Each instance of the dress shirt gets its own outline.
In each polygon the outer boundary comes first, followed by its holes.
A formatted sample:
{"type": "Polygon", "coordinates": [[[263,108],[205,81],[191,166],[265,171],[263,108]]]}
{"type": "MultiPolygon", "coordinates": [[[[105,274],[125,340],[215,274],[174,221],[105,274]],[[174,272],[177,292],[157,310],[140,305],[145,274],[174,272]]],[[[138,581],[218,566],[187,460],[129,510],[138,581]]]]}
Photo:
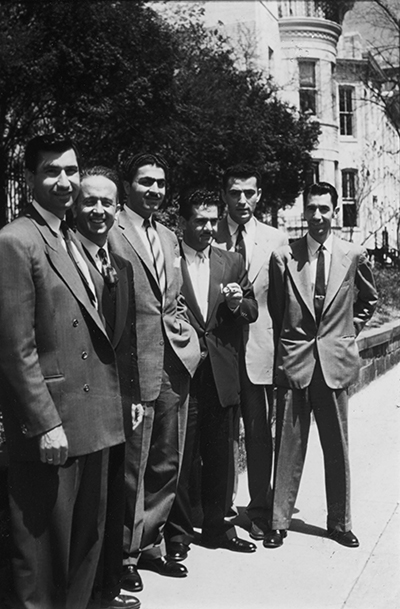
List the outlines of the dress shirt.
{"type": "Polygon", "coordinates": [[[187,265],[188,272],[190,277],[198,305],[205,321],[207,319],[208,309],[208,300],[210,277],[210,246],[199,252],[190,247],[183,240],[182,247],[187,265]]]}
{"type": "MultiPolygon", "coordinates": [[[[321,244],[312,238],[308,232],[307,234],[307,239],[308,255],[310,266],[310,271],[312,292],[314,295],[317,264],[319,249],[321,244]]],[[[333,237],[331,233],[323,245],[323,250],[325,265],[325,288],[328,282],[330,268],[332,255],[333,241],[333,237]]]]}
{"type": "MultiPolygon", "coordinates": [[[[150,258],[153,262],[153,256],[148,238],[147,236],[146,229],[143,225],[145,219],[141,216],[126,206],[125,210],[138,233],[143,244],[145,248],[149,255],[150,258]]],[[[159,244],[160,249],[162,252],[162,247],[157,230],[154,227],[153,217],[150,217],[150,221],[153,227],[155,237],[159,244]]]]}
{"type": "MultiPolygon", "coordinates": [[[[254,217],[251,217],[249,221],[242,226],[244,227],[243,234],[243,239],[245,244],[246,252],[246,268],[248,271],[249,263],[251,259],[255,241],[256,229],[256,221],[254,217]]],[[[230,251],[235,251],[235,248],[238,235],[238,229],[239,225],[231,218],[229,213],[227,217],[228,228],[230,233],[232,244],[230,251]]]]}

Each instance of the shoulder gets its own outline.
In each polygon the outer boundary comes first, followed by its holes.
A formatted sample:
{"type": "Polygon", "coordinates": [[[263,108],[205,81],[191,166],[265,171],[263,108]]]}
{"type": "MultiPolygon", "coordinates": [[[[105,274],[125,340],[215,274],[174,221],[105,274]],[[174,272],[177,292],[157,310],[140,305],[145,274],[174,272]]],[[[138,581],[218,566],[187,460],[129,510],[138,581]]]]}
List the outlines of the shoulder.
{"type": "Polygon", "coordinates": [[[365,247],[342,239],[334,235],[333,240],[334,247],[338,248],[344,253],[354,258],[368,259],[368,255],[367,251],[365,247]]]}
{"type": "Polygon", "coordinates": [[[39,236],[39,232],[34,228],[34,221],[23,215],[14,220],[5,226],[0,231],[0,243],[12,242],[13,241],[25,244],[29,241],[33,241],[35,237],[39,236]]]}
{"type": "Polygon", "coordinates": [[[282,244],[287,243],[287,237],[285,233],[279,229],[264,223],[256,219],[257,230],[261,232],[270,239],[282,244]]]}
{"type": "Polygon", "coordinates": [[[217,242],[224,242],[227,240],[229,233],[228,225],[227,221],[227,217],[225,216],[224,218],[220,219],[217,225],[217,228],[215,238],[217,242]]]}

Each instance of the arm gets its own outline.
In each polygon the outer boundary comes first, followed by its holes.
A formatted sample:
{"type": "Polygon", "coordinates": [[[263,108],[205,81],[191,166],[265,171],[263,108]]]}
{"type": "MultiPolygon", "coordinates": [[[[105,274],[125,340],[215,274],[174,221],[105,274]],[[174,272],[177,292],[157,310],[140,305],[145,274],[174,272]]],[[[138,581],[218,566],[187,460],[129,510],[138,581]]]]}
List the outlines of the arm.
{"type": "Polygon", "coordinates": [[[372,316],[377,304],[378,299],[378,295],[376,290],[375,283],[371,267],[368,261],[368,257],[366,251],[363,251],[359,257],[357,269],[355,277],[355,284],[358,290],[357,297],[355,301],[353,311],[354,319],[353,319],[356,330],[356,334],[358,334],[366,323],[372,316]]]}
{"type": "Polygon", "coordinates": [[[234,317],[235,323],[240,324],[247,324],[256,321],[258,317],[258,304],[254,296],[253,287],[248,278],[243,259],[240,255],[238,258],[239,266],[237,276],[238,282],[228,283],[222,290],[227,305],[234,317]]]}

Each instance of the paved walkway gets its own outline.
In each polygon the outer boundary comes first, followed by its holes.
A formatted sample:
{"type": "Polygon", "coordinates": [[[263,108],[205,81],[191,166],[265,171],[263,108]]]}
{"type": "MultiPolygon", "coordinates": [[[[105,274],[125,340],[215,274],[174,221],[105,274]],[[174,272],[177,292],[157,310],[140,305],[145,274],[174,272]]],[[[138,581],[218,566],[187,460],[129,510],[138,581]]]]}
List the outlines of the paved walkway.
{"type": "MultiPolygon", "coordinates": [[[[316,427],[312,426],[305,469],[292,525],[284,544],[280,549],[265,549],[259,541],[257,552],[251,555],[240,555],[224,550],[210,550],[193,545],[186,563],[189,571],[188,578],[181,580],[163,577],[143,570],[144,590],[138,595],[142,602],[142,609],[256,609],[400,609],[400,520],[399,516],[400,448],[400,364],[390,371],[350,399],[350,444],[351,452],[353,529],[360,541],[359,549],[347,549],[325,537],[325,521],[326,517],[322,457],[316,427]]],[[[242,474],[236,503],[241,513],[248,500],[246,475],[242,474]]],[[[247,519],[243,515],[238,518],[240,535],[249,540],[247,519]]]]}

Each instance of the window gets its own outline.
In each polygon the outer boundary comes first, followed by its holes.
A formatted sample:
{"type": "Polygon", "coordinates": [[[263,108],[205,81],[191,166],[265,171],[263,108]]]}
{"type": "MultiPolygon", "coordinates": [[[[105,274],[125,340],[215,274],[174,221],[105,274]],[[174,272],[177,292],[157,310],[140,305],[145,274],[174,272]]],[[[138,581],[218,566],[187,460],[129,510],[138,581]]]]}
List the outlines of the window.
{"type": "Polygon", "coordinates": [[[317,161],[311,161],[311,163],[306,166],[305,173],[305,185],[307,186],[314,183],[319,182],[319,162],[317,161]]]}
{"type": "Polygon", "coordinates": [[[342,188],[343,210],[343,227],[353,227],[357,225],[356,190],[357,172],[354,170],[342,170],[342,188]]]}
{"type": "Polygon", "coordinates": [[[340,125],[340,134],[343,135],[350,136],[354,135],[354,118],[353,89],[348,87],[339,87],[339,103],[340,125]]]}
{"type": "Polygon", "coordinates": [[[300,108],[303,113],[316,114],[316,100],[317,96],[316,81],[316,62],[301,60],[298,62],[299,68],[299,86],[300,108]]]}

